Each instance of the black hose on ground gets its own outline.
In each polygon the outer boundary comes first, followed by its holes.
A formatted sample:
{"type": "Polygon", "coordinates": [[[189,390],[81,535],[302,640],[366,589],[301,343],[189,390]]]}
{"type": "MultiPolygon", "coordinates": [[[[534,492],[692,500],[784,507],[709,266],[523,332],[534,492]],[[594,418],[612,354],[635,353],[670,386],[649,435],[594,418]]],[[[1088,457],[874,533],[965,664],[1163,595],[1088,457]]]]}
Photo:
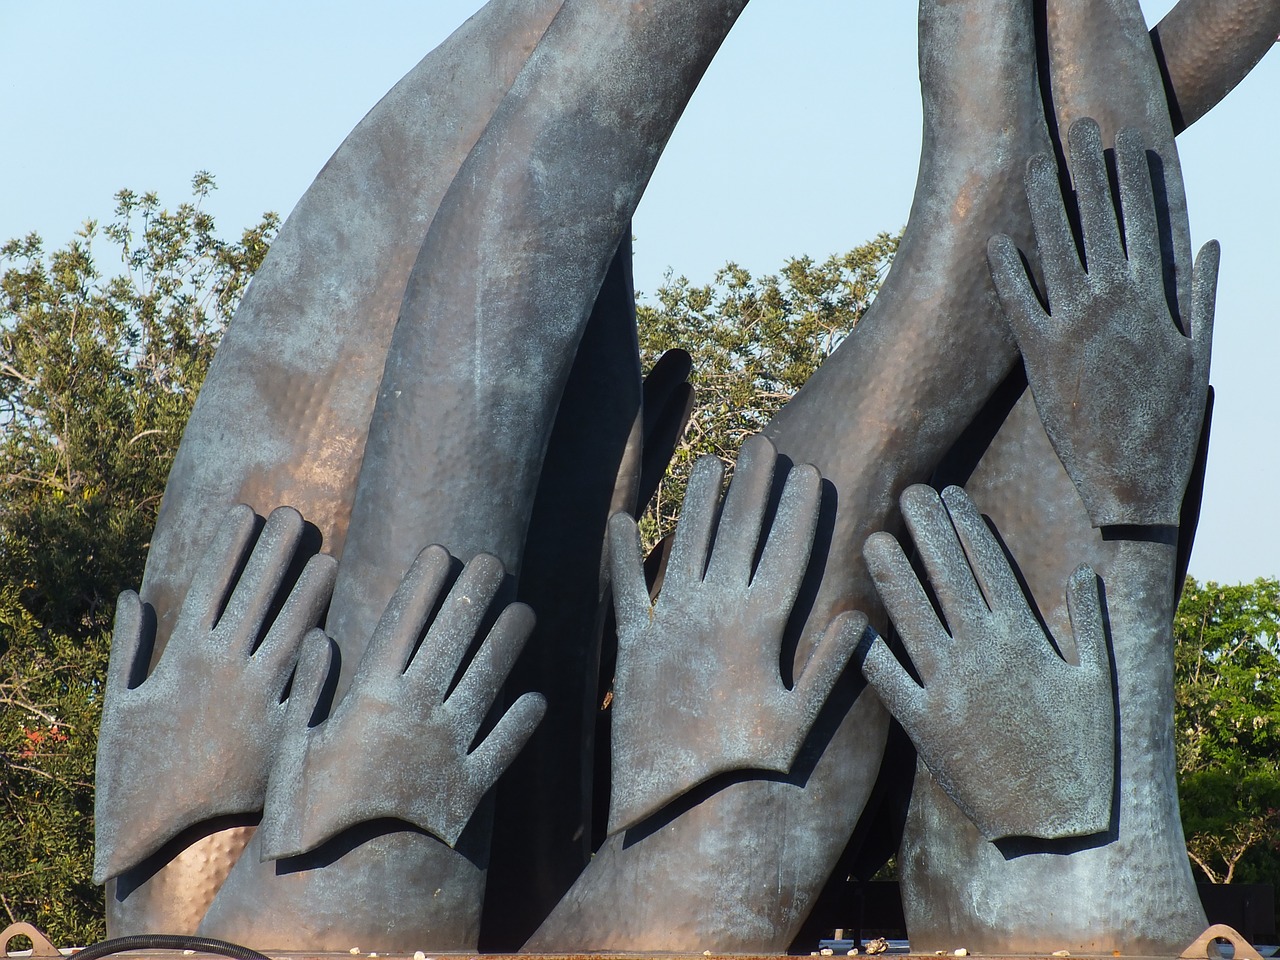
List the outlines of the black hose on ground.
{"type": "Polygon", "coordinates": [[[234,960],[271,960],[263,954],[249,948],[225,941],[206,937],[179,935],[146,934],[108,939],[74,953],[76,960],[93,960],[126,951],[149,950],[189,950],[228,957],[234,960]]]}

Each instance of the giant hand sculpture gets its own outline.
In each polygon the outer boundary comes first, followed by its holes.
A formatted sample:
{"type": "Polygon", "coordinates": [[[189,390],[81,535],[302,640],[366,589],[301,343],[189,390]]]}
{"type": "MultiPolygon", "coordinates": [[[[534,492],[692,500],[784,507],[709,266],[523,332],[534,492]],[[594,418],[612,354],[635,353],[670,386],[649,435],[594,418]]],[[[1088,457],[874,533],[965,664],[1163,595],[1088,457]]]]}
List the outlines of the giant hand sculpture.
{"type": "Polygon", "coordinates": [[[330,639],[318,630],[309,635],[289,711],[287,733],[270,780],[262,825],[264,855],[272,859],[305,853],[346,828],[383,817],[403,818],[454,846],[482,798],[532,734],[547,706],[539,693],[521,695],[482,742],[472,746],[533,626],[533,611],[519,602],[506,607],[459,678],[459,666],[478,634],[505,576],[499,560],[483,553],[469,562],[433,616],[450,580],[453,559],[443,547],[430,546],[419,555],[392,598],[355,673],[352,686],[331,717],[314,727],[308,723],[329,671],[330,639]]]}
{"type": "Polygon", "coordinates": [[[282,701],[304,635],[323,615],[335,579],[335,560],[322,554],[311,558],[263,638],[262,632],[279,597],[303,531],[302,517],[289,507],[272,512],[245,562],[258,521],[250,507],[239,505],[228,513],[198,568],[174,626],[173,637],[150,676],[135,682],[145,670],[154,626],[136,592],[122,593],[117,609],[97,759],[95,881],[102,882],[137,864],[187,827],[223,815],[253,813],[262,809],[270,766],[283,729],[286,707],[282,701]],[[151,803],[159,789],[165,803],[151,803]]]}
{"type": "MultiPolygon", "coordinates": [[[[150,554],[142,597],[156,613],[155,674],[136,688],[145,606],[122,603],[100,771],[100,876],[116,873],[194,817],[257,810],[284,710],[279,702],[300,636],[324,611],[332,564],[316,560],[255,653],[280,551],[250,561],[226,613],[218,615],[235,564],[195,576],[196,560],[228,504],[296,504],[343,566],[324,628],[343,654],[336,713],[309,725],[329,642],[316,633],[288,700],[293,730],[267,793],[265,827],[250,840],[207,820],[107,889],[112,933],[195,929],[275,949],[474,950],[485,910],[513,935],[543,921],[531,949],[785,952],[835,867],[860,854],[889,719],[880,702],[841,670],[863,622],[846,610],[876,603],[858,548],[873,531],[895,527],[898,493],[938,471],[962,480],[1020,557],[1019,585],[960,493],[912,508],[952,635],[946,634],[890,540],[872,540],[872,569],[926,680],[921,688],[876,644],[868,672],[917,738],[922,754],[901,860],[913,945],[1107,953],[1117,942],[1164,954],[1201,920],[1177,825],[1168,721],[1169,531],[1108,541],[1093,526],[1175,524],[1204,398],[1217,250],[1206,250],[1191,279],[1189,228],[1172,133],[1210,108],[1274,40],[1280,9],[1272,0],[1182,0],[1151,41],[1137,0],[921,0],[925,140],[916,198],[894,269],[860,328],[766,431],[787,458],[816,465],[832,487],[832,541],[811,549],[818,474],[798,467],[771,523],[774,449],[751,443],[718,520],[719,469],[700,466],[665,587],[651,605],[629,520],[610,526],[622,648],[616,679],[609,838],[591,798],[594,720],[577,694],[595,692],[597,611],[608,595],[598,562],[605,518],[657,481],[637,449],[671,443],[687,408],[687,388],[675,386],[636,423],[638,374],[628,274],[630,218],[682,107],[746,0],[492,0],[363,120],[289,219],[228,333],[178,454],[150,554]],[[465,557],[492,550],[527,597],[574,627],[532,640],[510,687],[570,691],[521,763],[539,774],[504,784],[508,810],[537,795],[497,838],[490,877],[488,833],[471,809],[537,720],[538,701],[523,698],[476,750],[471,743],[527,633],[527,611],[507,611],[451,691],[450,682],[483,620],[461,597],[493,599],[491,560],[474,560],[415,651],[416,634],[444,589],[445,556],[430,550],[402,581],[422,544],[436,542],[465,557]],[[220,757],[203,797],[132,800],[141,768],[128,748],[175,727],[175,708],[220,757]],[[1026,157],[1055,154],[1059,132],[1086,115],[1108,132],[1136,125],[1162,161],[1151,186],[1138,140],[1118,140],[1122,239],[1093,129],[1078,126],[1069,146],[1085,231],[1082,270],[1049,160],[1031,165],[1030,217],[1021,184],[1026,157]],[[995,677],[1098,707],[1074,727],[1034,695],[1012,740],[959,691],[995,677]],[[1028,814],[1006,809],[973,769],[997,762],[1020,784],[1032,759],[1079,776],[1028,814]],[[1099,606],[1082,559],[1106,581],[1122,753],[1108,768],[1099,606]],[[1103,825],[1107,776],[1117,775],[1110,831],[1009,856],[981,834],[1074,835],[1103,825]],[[1067,582],[1081,664],[1056,656],[1016,587],[1026,584],[1050,630],[1066,636],[1061,586],[1067,582]],[[747,769],[673,805],[662,830],[628,830],[711,776],[747,769]],[[782,639],[806,562],[811,574],[794,649],[782,639]],[[1016,399],[1017,339],[1043,420],[1016,399]],[[1161,878],[1144,900],[1123,868],[1136,861],[1161,878]],[[243,682],[254,695],[205,710],[205,698],[243,682]],[[940,743],[965,723],[967,756],[940,743]],[[595,370],[589,389],[574,389],[572,365],[595,370]],[[1093,742],[1096,771],[1071,749],[1093,742]],[[571,562],[539,564],[550,543],[571,562]],[[1043,258],[1048,308],[1034,296],[1043,258]],[[426,795],[427,769],[450,772],[426,795]],[[1160,250],[1153,193],[1167,232],[1160,250]]],[[[172,742],[174,770],[201,755],[172,742]]]]}
{"type": "Polygon", "coordinates": [[[821,478],[811,465],[791,468],[757,565],[755,561],[774,485],[776,452],[769,440],[754,436],[743,445],[721,515],[719,507],[724,468],[718,459],[707,455],[695,463],[658,600],[651,604],[643,572],[639,537],[634,521],[624,513],[613,516],[610,529],[619,647],[612,732],[613,772],[608,832],[615,833],[640,823],[677,797],[718,774],[741,769],[786,773],[867,625],[865,616],[850,611],[834,619],[791,690],[779,675],[783,635],[806,571],[818,518],[821,478]]]}
{"type": "Polygon", "coordinates": [[[875,638],[862,664],[863,672],[908,734],[937,782],[988,838],[1031,836],[1049,839],[1099,833],[1110,824],[1115,751],[1113,698],[1102,611],[1095,575],[1088,567],[1079,567],[1067,588],[1079,664],[1069,663],[1056,651],[1030,608],[1003,550],[962,488],[951,487],[940,496],[926,486],[910,487],[901,498],[902,512],[947,622],[943,625],[898,542],[890,534],[874,534],[866,543],[865,556],[882,599],[921,677],[922,687],[902,667],[882,639],[875,638]]]}
{"type": "Polygon", "coordinates": [[[1190,339],[1179,330],[1166,290],[1160,231],[1146,151],[1137,132],[1124,130],[1115,139],[1123,233],[1112,201],[1099,127],[1084,118],[1072,125],[1069,141],[1083,236],[1085,263],[1082,267],[1058,185],[1057,166],[1048,156],[1033,158],[1027,168],[1027,193],[1044,268],[1049,310],[1041,306],[1011,238],[997,235],[989,245],[992,276],[1023,355],[1031,389],[1050,440],[1081,495],[1094,525],[1177,525],[1199,438],[1206,400],[1219,251],[1215,241],[1203,247],[1193,269],[1190,339]]]}

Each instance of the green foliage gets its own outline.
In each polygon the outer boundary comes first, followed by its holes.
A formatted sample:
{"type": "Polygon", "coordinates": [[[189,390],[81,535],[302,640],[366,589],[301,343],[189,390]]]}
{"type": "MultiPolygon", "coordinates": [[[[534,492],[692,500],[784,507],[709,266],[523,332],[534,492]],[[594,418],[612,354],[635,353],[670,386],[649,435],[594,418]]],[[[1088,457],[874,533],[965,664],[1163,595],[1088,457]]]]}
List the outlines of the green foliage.
{"type": "MultiPolygon", "coordinates": [[[[90,942],[103,936],[101,891],[91,883],[93,761],[114,598],[121,589],[136,586],[172,456],[222,331],[274,235],[279,220],[270,213],[233,243],[221,240],[199,202],[214,186],[206,173],[193,180],[195,201],[167,212],[155,196],[121,192],[114,220],[101,230],[91,222],[68,246],[49,254],[34,234],[0,249],[0,699],[0,917],[33,921],[60,942],[90,942]],[[100,274],[94,251],[103,244],[121,259],[109,278],[100,274]]],[[[732,463],[737,447],[795,393],[864,315],[896,251],[898,238],[884,234],[840,257],[789,260],[778,274],[758,278],[730,263],[706,287],[675,279],[638,307],[642,356],[649,366],[667,349],[681,347],[693,354],[698,407],[642,529],[650,546],[672,529],[692,460],[710,452],[732,463]]],[[[1189,578],[1175,621],[1179,779],[1189,854],[1209,879],[1280,881],[1280,580],[1236,586],[1200,585],[1189,578]]]]}
{"type": "Polygon", "coordinates": [[[871,304],[896,251],[899,237],[883,233],[871,241],[818,264],[808,257],[789,260],[779,273],[758,278],[731,262],[719,271],[711,284],[696,287],[683,277],[667,283],[657,292],[657,304],[639,303],[637,309],[642,362],[647,370],[667,349],[682,348],[693,357],[696,406],[688,428],[662,484],[640,525],[647,549],[673,529],[689,471],[698,455],[715,454],[731,464],[743,439],[761,429],[851,331],[871,304]]]}
{"type": "Polygon", "coordinates": [[[1211,882],[1253,881],[1274,883],[1280,891],[1280,580],[1262,579],[1243,585],[1200,584],[1188,577],[1175,619],[1175,716],[1180,797],[1189,856],[1211,882]]]}
{"type": "Polygon", "coordinates": [[[101,893],[89,880],[92,845],[92,769],[114,597],[140,581],[147,543],[174,452],[223,328],[267,250],[279,219],[270,213],[233,243],[216,237],[214,219],[199,206],[215,185],[207,173],[193,178],[194,200],[167,211],[154,194],[118,193],[114,220],[102,229],[90,221],[68,246],[48,254],[36,234],[0,246],[0,598],[0,906],[7,916],[35,923],[60,942],[91,942],[102,934],[101,893]],[[120,260],[105,277],[94,255],[103,245],[120,260]]]}

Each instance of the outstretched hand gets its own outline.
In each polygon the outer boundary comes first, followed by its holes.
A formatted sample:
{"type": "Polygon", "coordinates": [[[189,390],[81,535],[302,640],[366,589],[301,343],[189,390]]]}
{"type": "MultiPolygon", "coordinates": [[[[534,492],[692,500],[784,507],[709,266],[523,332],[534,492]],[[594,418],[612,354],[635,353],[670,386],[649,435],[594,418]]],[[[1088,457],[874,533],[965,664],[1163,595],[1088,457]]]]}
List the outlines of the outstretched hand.
{"type": "Polygon", "coordinates": [[[1086,117],[1072,125],[1068,139],[1082,227],[1085,262],[1082,266],[1059,188],[1056,162],[1045,156],[1033,158],[1027,171],[1027,191],[1045,275],[1048,309],[1043,308],[1011,238],[993,237],[988,252],[994,283],[1024,359],[1028,380],[1049,438],[1080,493],[1094,525],[1176,525],[1201,430],[1206,402],[1219,254],[1216,242],[1204,245],[1193,268],[1190,337],[1184,335],[1166,292],[1160,225],[1146,151],[1137,132],[1128,129],[1117,135],[1115,151],[1123,226],[1118,224],[1098,125],[1086,117]]]}
{"type": "Polygon", "coordinates": [[[623,513],[612,517],[609,528],[619,643],[612,722],[612,783],[609,824],[611,834],[638,824],[687,791],[718,774],[743,768],[788,773],[803,741],[865,630],[866,618],[856,613],[843,614],[830,624],[792,690],[784,685],[779,667],[783,635],[809,561],[820,504],[820,476],[811,465],[791,468],[756,565],[774,482],[776,452],[769,440],[755,436],[743,445],[723,509],[719,510],[724,468],[716,457],[702,457],[694,466],[658,600],[651,603],[643,572],[640,540],[634,521],[623,513]]]}
{"type": "Polygon", "coordinates": [[[948,488],[940,497],[927,486],[912,486],[901,497],[902,512],[946,620],[943,625],[897,540],[882,532],[867,539],[864,554],[882,600],[922,681],[917,684],[881,639],[874,638],[861,669],[894,717],[903,725],[934,778],[988,839],[1026,835],[1048,839],[1099,833],[1110,825],[1115,749],[1111,675],[1096,577],[1088,567],[1078,567],[1066,590],[1079,665],[1066,662],[1053,647],[1031,609],[1001,547],[968,496],[958,487],[948,488]]]}
{"type": "Polygon", "coordinates": [[[454,685],[464,657],[478,635],[506,574],[500,560],[484,553],[471,560],[451,588],[453,558],[442,546],[429,546],[420,553],[392,597],[359,664],[349,690],[327,720],[311,727],[311,716],[329,672],[331,643],[323,631],[312,631],[305,642],[278,761],[272,771],[261,828],[264,856],[274,859],[305,853],[352,825],[388,816],[409,821],[453,847],[484,795],[529,739],[546,710],[542,695],[528,692],[516,701],[482,742],[472,747],[535,623],[528,606],[516,602],[506,607],[454,685]]]}
{"type": "Polygon", "coordinates": [[[258,643],[303,534],[303,519],[287,506],[273,511],[245,562],[258,520],[250,508],[241,504],[229,512],[194,576],[171,637],[153,672],[142,683],[130,684],[144,670],[154,626],[146,623],[144,606],[134,591],[122,593],[117,607],[97,759],[95,883],[102,883],[138,863],[188,826],[219,816],[255,812],[263,807],[269,770],[285,717],[283,697],[303,636],[322,618],[333,587],[337,563],[325,554],[311,558],[264,638],[258,643]],[[164,793],[164,804],[152,802],[158,790],[164,793]]]}

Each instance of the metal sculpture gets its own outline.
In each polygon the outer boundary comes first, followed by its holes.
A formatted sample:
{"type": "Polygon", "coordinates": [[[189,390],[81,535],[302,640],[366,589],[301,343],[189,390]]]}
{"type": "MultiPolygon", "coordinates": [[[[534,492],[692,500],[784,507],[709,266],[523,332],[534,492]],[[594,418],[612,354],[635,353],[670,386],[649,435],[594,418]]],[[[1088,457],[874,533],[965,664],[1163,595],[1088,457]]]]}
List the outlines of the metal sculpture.
{"type": "Polygon", "coordinates": [[[776,452],[766,438],[754,437],[742,445],[722,512],[719,506],[724,467],[716,457],[701,457],[693,468],[657,602],[651,604],[643,573],[639,531],[627,513],[616,514],[609,527],[618,628],[618,660],[613,689],[616,702],[611,728],[612,770],[608,832],[612,834],[638,826],[687,792],[718,775],[741,769],[787,774],[866,627],[865,615],[849,612],[834,619],[803,672],[788,689],[779,672],[783,635],[803,580],[818,521],[821,491],[817,470],[805,465],[789,470],[766,541],[759,543],[773,489],[776,452]]]}
{"type": "Polygon", "coordinates": [[[784,952],[834,871],[874,868],[884,847],[867,841],[912,759],[890,750],[889,707],[920,749],[901,850],[910,934],[916,948],[1165,952],[1180,949],[1204,926],[1182,849],[1168,740],[1172,593],[1192,535],[1204,441],[1216,247],[1193,265],[1174,138],[1248,73],[1280,29],[1280,8],[1268,0],[1185,0],[1150,34],[1135,0],[920,0],[924,149],[912,213],[890,276],[859,328],[742,454],[722,508],[718,467],[700,464],[664,571],[641,562],[632,520],[650,497],[690,408],[687,357],[671,356],[641,381],[630,276],[629,220],[676,120],[746,0],[492,0],[389,93],[347,139],[288,220],[228,332],[174,462],[140,594],[120,604],[100,762],[98,866],[113,934],[196,931],[279,951],[473,949],[784,952]],[[861,664],[884,702],[846,664],[868,622],[891,639],[880,596],[921,676],[921,686],[869,630],[861,664]],[[905,518],[941,606],[945,630],[892,536],[905,518]],[[148,718],[160,718],[197,750],[143,754],[148,718]],[[973,689],[1000,679],[1029,692],[995,709],[973,689]],[[598,694],[612,682],[609,743],[596,744],[598,694]],[[136,802],[143,767],[175,802],[136,802]],[[607,672],[610,606],[616,609],[617,671],[607,672]],[[273,513],[242,572],[255,515],[273,513]],[[1104,156],[1114,143],[1120,196],[1111,196],[1104,156]]]}
{"type": "Polygon", "coordinates": [[[923,688],[900,665],[881,638],[873,640],[861,668],[890,711],[909,733],[924,765],[947,795],[989,841],[1018,836],[1051,839],[1101,834],[1111,825],[1115,748],[1111,674],[1096,575],[1085,565],[1076,570],[1067,586],[1077,663],[1068,663],[1050,645],[998,543],[963,490],[949,487],[940,497],[930,487],[914,486],[902,494],[902,512],[945,617],[944,628],[897,541],[885,533],[867,539],[866,558],[882,600],[922,679],[923,688]],[[994,696],[975,697],[982,687],[996,692],[994,696]]]}
{"type": "Polygon", "coordinates": [[[276,616],[270,617],[303,534],[303,519],[290,507],[274,510],[245,560],[258,523],[253,511],[243,504],[230,510],[195,574],[172,633],[173,645],[148,675],[145,668],[155,631],[137,594],[127,591],[118,600],[97,761],[95,881],[102,883],[133,867],[190,827],[222,816],[245,815],[262,809],[273,759],[287,729],[284,697],[303,637],[322,617],[332,589],[337,564],[326,554],[312,557],[276,616]],[[178,787],[163,805],[150,802],[154,788],[150,773],[159,765],[178,787]]]}

